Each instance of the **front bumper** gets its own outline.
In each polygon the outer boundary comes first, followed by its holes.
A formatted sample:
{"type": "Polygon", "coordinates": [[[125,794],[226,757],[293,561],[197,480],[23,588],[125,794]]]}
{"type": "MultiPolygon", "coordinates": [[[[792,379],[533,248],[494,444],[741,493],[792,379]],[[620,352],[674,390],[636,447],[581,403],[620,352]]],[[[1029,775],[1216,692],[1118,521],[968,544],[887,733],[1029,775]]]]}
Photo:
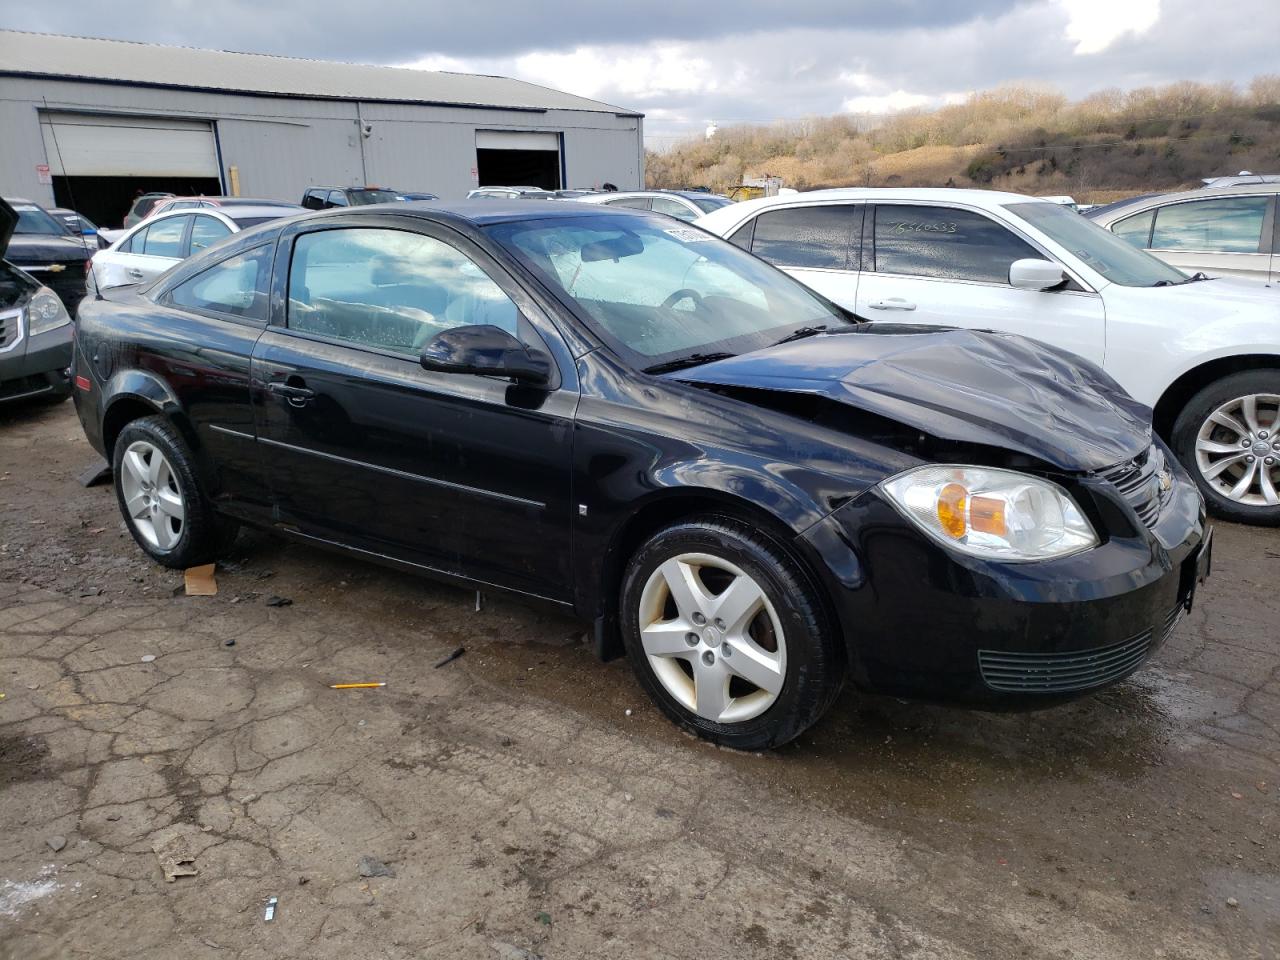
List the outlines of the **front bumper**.
{"type": "Polygon", "coordinates": [[[70,391],[70,382],[67,372],[71,362],[73,330],[72,324],[65,325],[33,336],[26,336],[10,350],[0,354],[0,403],[47,395],[67,395],[70,391]]]}
{"type": "Polygon", "coordinates": [[[1099,529],[1112,531],[1100,546],[1074,556],[1033,563],[1010,563],[979,559],[946,548],[917,529],[873,488],[804,533],[803,542],[817,555],[846,638],[853,681],[862,689],[882,694],[1000,708],[1040,706],[1078,696],[1124,678],[1140,667],[1172,632],[1182,611],[1188,607],[1205,562],[1200,550],[1206,539],[1204,505],[1190,478],[1178,470],[1170,498],[1153,527],[1146,527],[1115,490],[1103,482],[1081,481],[1073,493],[1099,529]]]}

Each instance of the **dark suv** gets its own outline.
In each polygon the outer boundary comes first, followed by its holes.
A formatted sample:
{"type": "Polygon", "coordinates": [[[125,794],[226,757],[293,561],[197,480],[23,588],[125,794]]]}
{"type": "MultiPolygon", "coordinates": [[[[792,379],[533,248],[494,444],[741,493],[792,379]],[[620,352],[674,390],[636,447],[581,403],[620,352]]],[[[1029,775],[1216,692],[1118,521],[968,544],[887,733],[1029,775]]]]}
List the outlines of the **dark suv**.
{"type": "Polygon", "coordinates": [[[307,189],[300,204],[310,210],[315,210],[393,202],[399,202],[404,199],[401,193],[391,189],[367,186],[363,187],[336,187],[320,186],[307,189]]]}
{"type": "Polygon", "coordinates": [[[66,372],[71,360],[72,325],[69,314],[55,293],[32,276],[3,259],[19,215],[9,203],[0,198],[0,402],[36,397],[63,399],[70,393],[70,387],[66,372]]]}
{"type": "Polygon", "coordinates": [[[63,222],[32,201],[18,198],[5,198],[10,213],[15,214],[15,221],[11,228],[12,234],[5,255],[10,262],[27,272],[56,293],[69,313],[74,316],[77,306],[85,294],[86,263],[98,249],[97,241],[90,242],[77,233],[73,233],[63,222]]]}

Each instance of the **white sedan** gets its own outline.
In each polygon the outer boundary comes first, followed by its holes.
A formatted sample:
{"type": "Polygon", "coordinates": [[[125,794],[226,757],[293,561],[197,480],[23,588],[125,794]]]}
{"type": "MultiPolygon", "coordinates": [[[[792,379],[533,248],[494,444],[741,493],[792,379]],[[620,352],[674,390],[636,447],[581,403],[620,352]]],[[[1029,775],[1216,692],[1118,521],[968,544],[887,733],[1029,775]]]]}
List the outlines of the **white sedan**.
{"type": "Polygon", "coordinates": [[[1196,479],[1211,508],[1227,519],[1275,525],[1280,517],[1280,292],[1255,281],[1191,278],[1060,205],[1042,199],[991,191],[943,189],[839,189],[743,202],[707,214],[696,223],[776,265],[863,318],[1012,331],[1072,351],[1100,365],[1134,397],[1153,408],[1153,424],[1196,479]]]}
{"type": "Polygon", "coordinates": [[[577,202],[594,203],[655,211],[686,221],[692,221],[709,212],[721,209],[733,203],[727,198],[719,195],[697,191],[651,190],[639,191],[603,192],[576,198],[577,202]]]}
{"type": "Polygon", "coordinates": [[[306,212],[303,207],[284,205],[246,206],[221,209],[179,210],[163,213],[139,223],[91,258],[90,283],[100,290],[150,281],[188,257],[237,232],[282,217],[306,212]]]}

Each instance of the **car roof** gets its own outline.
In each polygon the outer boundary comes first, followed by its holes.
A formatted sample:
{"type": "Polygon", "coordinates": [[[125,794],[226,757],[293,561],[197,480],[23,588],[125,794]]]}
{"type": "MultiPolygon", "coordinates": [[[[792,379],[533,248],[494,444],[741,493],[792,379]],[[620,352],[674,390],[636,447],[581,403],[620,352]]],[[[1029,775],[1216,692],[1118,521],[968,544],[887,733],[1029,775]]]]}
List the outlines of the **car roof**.
{"type": "Polygon", "coordinates": [[[449,221],[481,227],[504,222],[558,219],[587,216],[650,216],[649,212],[630,208],[612,209],[595,205],[587,205],[575,200],[567,200],[556,203],[533,204],[517,199],[494,200],[418,201],[378,204],[313,212],[305,219],[360,216],[404,216],[437,221],[449,221]]]}
{"type": "MultiPolygon", "coordinates": [[[[217,208],[217,212],[223,216],[235,220],[269,216],[287,216],[291,211],[304,212],[307,208],[294,204],[267,202],[256,204],[238,204],[217,208]]],[[[196,212],[208,214],[209,210],[200,211],[177,211],[180,212],[196,212]]]]}

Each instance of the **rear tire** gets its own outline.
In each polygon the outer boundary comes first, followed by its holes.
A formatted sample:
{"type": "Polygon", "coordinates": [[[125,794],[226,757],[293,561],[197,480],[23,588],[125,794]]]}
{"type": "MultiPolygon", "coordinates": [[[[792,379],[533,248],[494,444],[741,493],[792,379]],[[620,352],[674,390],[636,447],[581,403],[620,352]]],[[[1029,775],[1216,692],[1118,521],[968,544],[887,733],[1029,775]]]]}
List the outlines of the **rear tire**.
{"type": "Polygon", "coordinates": [[[1280,421],[1280,369],[1256,369],[1226,376],[1204,387],[1190,399],[1174,423],[1171,446],[1198,485],[1211,512],[1224,519],[1242,523],[1271,526],[1280,525],[1280,421]]]}
{"type": "Polygon", "coordinates": [[[749,524],[725,517],[702,517],[681,522],[657,532],[635,553],[623,578],[620,615],[624,643],[637,678],[662,711],[685,730],[722,745],[749,751],[779,746],[800,735],[823,715],[838,694],[844,679],[844,651],[811,582],[783,548],[749,524]]]}
{"type": "Polygon", "coordinates": [[[175,427],[163,416],[151,416],[129,422],[118,435],[113,452],[113,477],[118,504],[130,533],[141,548],[157,563],[177,570],[214,561],[231,547],[238,531],[238,524],[214,512],[198,479],[192,454],[175,427]]]}

